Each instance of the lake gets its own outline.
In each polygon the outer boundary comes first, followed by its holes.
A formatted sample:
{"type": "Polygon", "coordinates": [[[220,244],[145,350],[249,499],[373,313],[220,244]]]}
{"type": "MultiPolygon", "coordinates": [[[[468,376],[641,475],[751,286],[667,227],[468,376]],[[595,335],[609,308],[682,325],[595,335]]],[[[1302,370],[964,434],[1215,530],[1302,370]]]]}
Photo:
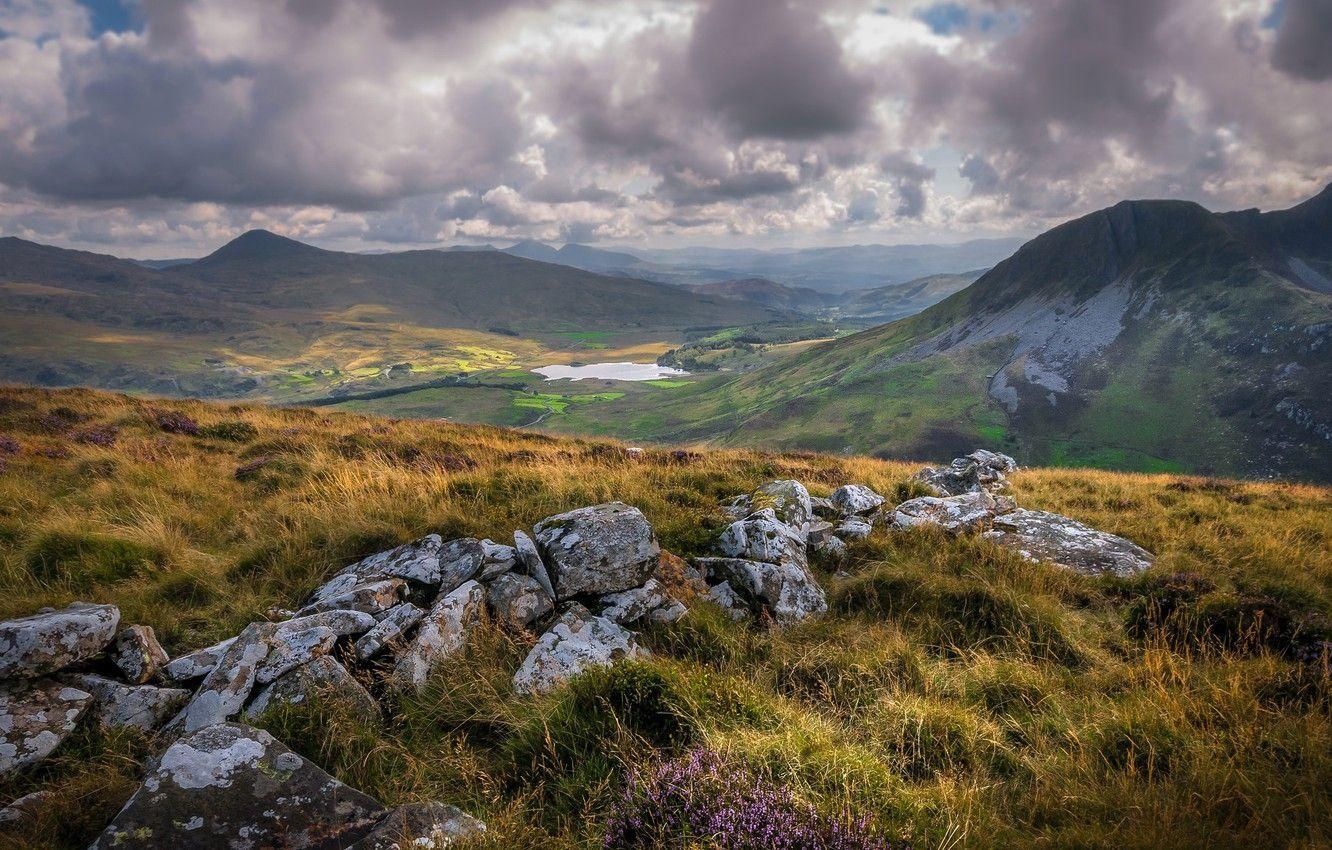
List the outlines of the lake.
{"type": "Polygon", "coordinates": [[[664,378],[688,375],[687,371],[661,366],[655,363],[608,362],[577,366],[555,365],[537,368],[532,371],[543,376],[547,380],[567,379],[574,381],[589,379],[632,381],[645,381],[664,378]]]}

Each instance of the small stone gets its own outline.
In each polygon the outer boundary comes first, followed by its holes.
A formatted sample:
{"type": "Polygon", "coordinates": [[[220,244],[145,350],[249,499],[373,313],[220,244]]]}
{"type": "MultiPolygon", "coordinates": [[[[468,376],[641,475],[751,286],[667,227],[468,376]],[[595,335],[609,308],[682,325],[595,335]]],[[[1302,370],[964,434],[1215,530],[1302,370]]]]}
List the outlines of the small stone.
{"type": "Polygon", "coordinates": [[[90,605],[76,604],[64,609],[46,612],[0,623],[0,679],[33,678],[57,671],[101,652],[115,637],[120,618],[119,609],[111,605],[90,605]]]}
{"type": "Polygon", "coordinates": [[[406,585],[402,579],[392,578],[373,581],[351,587],[324,600],[313,603],[297,612],[298,617],[337,610],[349,610],[378,615],[397,605],[400,601],[406,585]]]}
{"type": "Polygon", "coordinates": [[[129,685],[92,674],[70,677],[71,684],[93,695],[92,716],[103,729],[131,728],[149,732],[159,728],[180,711],[189,701],[192,695],[189,690],[177,688],[161,688],[149,685],[129,685]]]}
{"type": "Polygon", "coordinates": [[[273,632],[268,653],[255,670],[254,683],[258,685],[268,684],[298,666],[330,653],[338,640],[338,634],[328,627],[317,625],[306,629],[296,630],[278,628],[273,632]]]}
{"type": "Polygon", "coordinates": [[[211,646],[203,648],[171,660],[163,669],[164,678],[174,682],[185,683],[205,677],[214,669],[218,660],[237,639],[232,637],[211,646]]]}
{"type": "Polygon", "coordinates": [[[144,684],[156,676],[163,666],[169,662],[169,657],[156,638],[152,627],[133,625],[121,630],[116,636],[110,649],[110,660],[130,684],[144,684]]]}
{"type": "Polygon", "coordinates": [[[5,825],[16,824],[36,816],[40,809],[54,797],[53,792],[49,790],[37,790],[16,799],[7,806],[0,810],[0,829],[5,829],[5,825]]]}
{"type": "Polygon", "coordinates": [[[803,531],[804,525],[814,518],[811,499],[807,489],[798,480],[778,480],[764,484],[753,493],[752,503],[755,510],[770,508],[778,520],[787,524],[799,533],[803,531]]]}
{"type": "Polygon", "coordinates": [[[734,558],[705,558],[696,561],[712,577],[725,580],[735,591],[755,605],[765,608],[779,625],[787,625],[820,615],[827,611],[826,597],[822,588],[804,565],[788,562],[779,564],[734,558]]]}
{"type": "Polygon", "coordinates": [[[191,701],[176,719],[169,724],[183,732],[192,732],[232,719],[240,713],[254,686],[259,666],[264,662],[272,646],[272,638],[277,626],[270,623],[255,623],[246,627],[220,656],[212,670],[208,673],[191,701]]]}
{"type": "Polygon", "coordinates": [[[683,605],[669,596],[657,580],[649,578],[643,586],[616,593],[603,595],[599,601],[603,607],[600,615],[620,625],[631,625],[643,619],[649,619],[654,622],[670,623],[678,621],[688,611],[683,605]]]}
{"type": "Polygon", "coordinates": [[[520,693],[546,693],[589,669],[610,666],[622,660],[648,658],[649,652],[637,644],[633,634],[608,619],[591,615],[583,606],[571,606],[565,612],[539,640],[526,657],[514,677],[514,687],[520,693]]]}
{"type": "Polygon", "coordinates": [[[483,551],[483,563],[479,579],[486,583],[499,575],[516,569],[518,565],[518,555],[514,547],[496,543],[488,539],[482,539],[481,544],[483,551]]]}
{"type": "Polygon", "coordinates": [[[381,716],[378,704],[360,682],[341,664],[330,656],[321,656],[290,671],[257,693],[245,710],[244,718],[253,721],[275,706],[283,704],[300,704],[313,699],[336,703],[350,710],[357,717],[369,723],[379,723],[381,716]]]}
{"type": "Polygon", "coordinates": [[[390,610],[382,620],[354,643],[354,652],[360,661],[369,660],[385,648],[403,639],[404,635],[421,620],[425,613],[422,609],[409,603],[405,603],[390,610]]]}
{"type": "Polygon", "coordinates": [[[857,516],[851,516],[844,520],[836,529],[836,535],[846,541],[858,541],[867,539],[872,532],[872,526],[869,521],[857,516]]]}
{"type": "Polygon", "coordinates": [[[988,492],[977,491],[949,497],[919,497],[900,504],[892,513],[892,522],[895,527],[901,529],[933,525],[953,533],[959,533],[986,529],[996,515],[996,502],[988,492]]]}
{"type": "Polygon", "coordinates": [[[739,621],[746,619],[752,614],[750,607],[734,590],[728,582],[723,581],[711,587],[705,598],[722,608],[732,620],[739,621]]]}
{"type": "Polygon", "coordinates": [[[806,538],[803,531],[798,532],[778,518],[773,508],[765,508],[755,512],[745,519],[732,523],[720,537],[719,546],[723,553],[731,557],[775,563],[786,562],[803,566],[806,562],[806,538]]]}
{"type": "Polygon", "coordinates": [[[420,539],[368,557],[346,569],[342,573],[356,575],[359,584],[378,579],[394,577],[432,586],[440,584],[440,556],[442,541],[438,534],[430,534],[420,539]]]}
{"type": "Polygon", "coordinates": [[[519,628],[525,627],[553,610],[555,602],[533,577],[512,573],[506,573],[496,578],[487,589],[487,598],[490,608],[497,620],[519,628]]]}
{"type": "Polygon", "coordinates": [[[46,758],[74,729],[80,719],[92,704],[92,695],[86,691],[49,678],[0,683],[0,775],[5,775],[46,758]]]}
{"type": "Polygon", "coordinates": [[[484,613],[485,590],[479,582],[470,580],[449,594],[440,596],[422,620],[416,636],[401,654],[393,675],[394,686],[405,689],[410,688],[420,689],[437,666],[463,647],[468,636],[484,613]]]}
{"type": "Polygon", "coordinates": [[[474,577],[481,571],[485,558],[485,550],[480,540],[472,538],[464,538],[450,541],[440,549],[440,570],[439,593],[448,593],[474,577]]]}
{"type": "Polygon", "coordinates": [[[841,515],[848,516],[870,514],[884,504],[885,498],[865,485],[849,484],[835,489],[829,499],[841,515]]]}
{"type": "Polygon", "coordinates": [[[731,498],[722,502],[721,506],[723,513],[733,520],[737,520],[742,519],[750,514],[753,510],[753,499],[751,495],[747,494],[743,494],[731,498]]]}
{"type": "Polygon", "coordinates": [[[443,850],[452,846],[460,839],[481,835],[486,832],[486,824],[455,807],[436,802],[405,804],[389,812],[369,834],[352,846],[348,850],[443,850]]]}

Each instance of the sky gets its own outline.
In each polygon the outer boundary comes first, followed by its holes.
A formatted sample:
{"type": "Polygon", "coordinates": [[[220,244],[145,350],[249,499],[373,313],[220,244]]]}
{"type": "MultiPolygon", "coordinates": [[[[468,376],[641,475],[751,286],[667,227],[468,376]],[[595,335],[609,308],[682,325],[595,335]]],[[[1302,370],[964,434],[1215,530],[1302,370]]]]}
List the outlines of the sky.
{"type": "Polygon", "coordinates": [[[540,240],[631,247],[702,245],[762,247],[952,241],[1029,234],[1127,198],[1185,198],[1215,209],[1290,207],[1332,182],[1332,0],[586,0],[0,0],[0,234],[127,256],[197,256],[257,226],[327,247],[356,250],[540,240]]]}

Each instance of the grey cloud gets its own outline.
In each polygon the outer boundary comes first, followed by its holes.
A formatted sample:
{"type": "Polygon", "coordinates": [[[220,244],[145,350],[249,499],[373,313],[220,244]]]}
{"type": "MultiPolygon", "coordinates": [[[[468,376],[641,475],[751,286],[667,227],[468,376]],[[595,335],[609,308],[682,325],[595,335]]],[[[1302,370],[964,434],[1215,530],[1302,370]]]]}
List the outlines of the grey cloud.
{"type": "Polygon", "coordinates": [[[1332,80],[1332,3],[1327,0],[1284,0],[1283,17],[1273,49],[1272,62],[1274,67],[1293,76],[1311,81],[1332,80]]]}
{"type": "Polygon", "coordinates": [[[880,162],[880,167],[883,172],[895,178],[895,185],[899,200],[895,213],[898,217],[911,219],[920,218],[925,211],[926,199],[924,187],[926,183],[933,181],[936,171],[916,161],[906,154],[898,152],[884,157],[880,162]]]}

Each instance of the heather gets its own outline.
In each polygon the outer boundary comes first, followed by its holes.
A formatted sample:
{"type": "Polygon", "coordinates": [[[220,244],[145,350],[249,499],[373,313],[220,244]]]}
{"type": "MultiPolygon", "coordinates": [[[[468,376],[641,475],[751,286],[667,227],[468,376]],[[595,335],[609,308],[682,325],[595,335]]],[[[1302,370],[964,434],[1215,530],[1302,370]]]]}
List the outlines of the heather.
{"type": "MultiPolygon", "coordinates": [[[[1035,468],[1012,476],[1020,503],[1065,514],[1134,540],[1158,555],[1156,566],[1135,580],[1092,579],[1029,563],[979,538],[877,531],[841,564],[815,564],[833,609],[827,618],[781,630],[730,621],[721,610],[697,601],[682,622],[645,631],[653,659],[598,672],[546,696],[516,696],[510,679],[533,637],[488,627],[420,695],[386,698],[392,715],[381,729],[328,705],[290,706],[263,721],[276,737],[346,782],[389,803],[444,799],[486,820],[494,847],[714,846],[728,833],[690,834],[758,817],[825,846],[998,847],[1312,847],[1332,842],[1332,691],[1324,645],[1332,588],[1332,492],[1318,486],[1035,468]]],[[[682,556],[705,555],[727,521],[717,502],[776,477],[798,478],[820,495],[850,481],[905,499],[916,464],[827,455],[647,448],[639,459],[608,441],[290,409],[142,400],[99,392],[0,390],[0,616],[14,616],[80,599],[115,602],[130,621],[151,625],[174,655],[230,635],[274,606],[292,606],[344,564],[425,533],[503,537],[559,511],[618,498],[643,509],[666,549],[682,556]],[[93,432],[115,433],[114,441],[79,439],[93,432]]],[[[132,735],[82,732],[37,771],[4,782],[0,798],[48,791],[35,826],[0,836],[0,847],[85,847],[137,785],[149,743],[132,735]]]]}

